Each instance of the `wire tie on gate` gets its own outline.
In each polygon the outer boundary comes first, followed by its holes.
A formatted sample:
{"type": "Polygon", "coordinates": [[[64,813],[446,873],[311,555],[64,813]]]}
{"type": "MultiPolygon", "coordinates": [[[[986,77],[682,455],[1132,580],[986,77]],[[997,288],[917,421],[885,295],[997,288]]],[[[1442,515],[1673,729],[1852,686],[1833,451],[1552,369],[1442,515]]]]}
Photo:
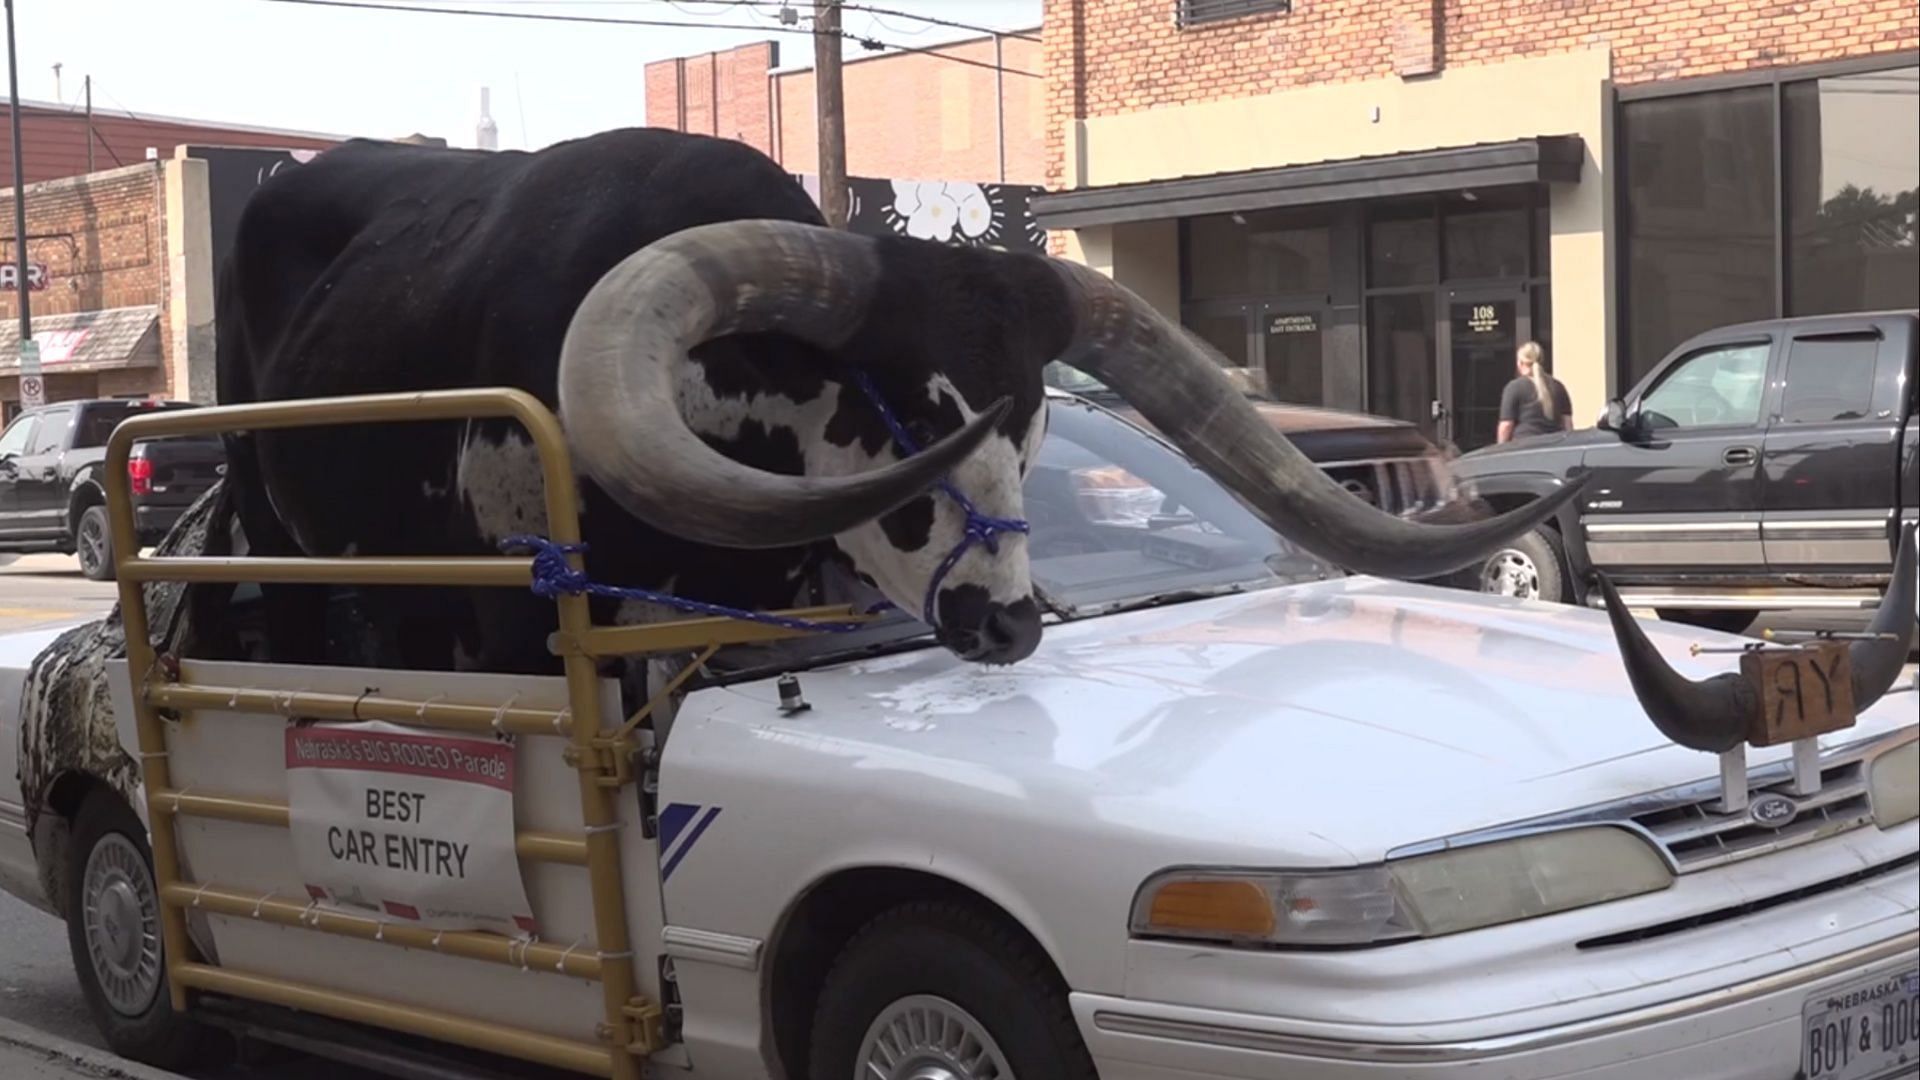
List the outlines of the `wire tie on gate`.
{"type": "Polygon", "coordinates": [[[245,692],[243,688],[235,688],[229,699],[227,707],[229,711],[237,711],[238,707],[238,701],[241,693],[245,692]]]}
{"type": "Polygon", "coordinates": [[[555,715],[553,724],[556,734],[567,735],[567,729],[570,718],[570,706],[563,708],[555,715]]]}
{"type": "Polygon", "coordinates": [[[445,930],[436,930],[429,946],[436,951],[440,949],[445,930]]]}
{"type": "Polygon", "coordinates": [[[317,927],[319,922],[319,913],[317,909],[320,902],[316,899],[310,899],[298,918],[299,923],[305,924],[311,921],[312,925],[317,927]]]}
{"type": "Polygon", "coordinates": [[[565,964],[570,955],[585,941],[585,935],[578,938],[564,950],[555,965],[555,972],[565,973],[565,964]]]}
{"type": "Polygon", "coordinates": [[[211,882],[201,882],[195,892],[192,904],[194,908],[200,907],[203,894],[210,886],[211,882]]]}
{"type": "Polygon", "coordinates": [[[377,942],[382,942],[384,939],[384,932],[385,920],[378,920],[376,923],[376,933],[374,939],[377,942]]]}
{"type": "Polygon", "coordinates": [[[427,708],[433,704],[446,699],[446,694],[442,693],[433,696],[421,702],[416,710],[416,718],[424,721],[427,708]]]}
{"type": "Polygon", "coordinates": [[[159,751],[137,751],[138,755],[143,761],[153,759],[163,759],[170,756],[168,751],[163,750],[159,751]]]}
{"type": "Polygon", "coordinates": [[[583,831],[588,835],[618,830],[622,827],[624,823],[619,821],[605,824],[585,826],[583,831]]]}
{"type": "Polygon", "coordinates": [[[496,734],[505,735],[505,718],[508,711],[521,695],[516,691],[499,706],[492,719],[491,725],[496,734]]]}
{"type": "Polygon", "coordinates": [[[274,895],[271,891],[261,895],[256,901],[252,914],[253,919],[259,919],[265,902],[274,895]]]}
{"type": "Polygon", "coordinates": [[[191,785],[186,787],[169,793],[172,801],[171,813],[179,814],[181,811],[181,800],[191,792],[191,785]]]}

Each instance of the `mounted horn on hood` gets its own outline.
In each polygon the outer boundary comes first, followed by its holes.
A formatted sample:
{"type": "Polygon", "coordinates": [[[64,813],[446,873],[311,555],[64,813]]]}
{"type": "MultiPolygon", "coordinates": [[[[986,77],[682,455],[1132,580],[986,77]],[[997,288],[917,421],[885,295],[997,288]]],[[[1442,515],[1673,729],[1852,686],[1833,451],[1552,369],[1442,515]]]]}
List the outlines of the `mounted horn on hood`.
{"type": "MultiPolygon", "coordinates": [[[[1704,680],[1690,680],[1673,669],[1648,639],[1606,576],[1600,573],[1597,580],[1634,693],[1651,721],[1672,742],[1695,750],[1722,753],[1744,742],[1760,707],[1761,691],[1740,672],[1721,673],[1704,680]]],[[[1916,530],[1906,529],[1896,558],[1890,583],[1865,637],[1848,645],[1855,713],[1863,712],[1893,687],[1913,643],[1915,630],[1916,530]]]]}
{"type": "Polygon", "coordinates": [[[792,222],[751,220],[692,227],[662,239],[623,259],[588,292],[570,322],[559,360],[558,398],[570,448],[588,476],[637,517],[686,540],[734,548],[771,548],[819,541],[880,516],[924,492],[975,450],[1004,415],[1009,402],[996,401],[958,431],[903,462],[848,478],[826,479],[773,474],[738,463],[711,448],[691,430],[677,408],[676,371],[691,348],[730,333],[777,331],[828,351],[845,343],[865,321],[879,268],[871,240],[840,231],[792,222]]]}
{"type": "Polygon", "coordinates": [[[1197,339],[1165,318],[1129,290],[1090,268],[1055,260],[1074,305],[1074,340],[1061,360],[1104,381],[1216,479],[1237,493],[1267,524],[1297,546],[1353,572],[1403,579],[1433,578],[1473,564],[1552,517],[1581,491],[1589,478],[1583,476],[1555,492],[1488,520],[1458,525],[1418,525],[1378,510],[1339,485],[1261,417],[1197,339]]]}

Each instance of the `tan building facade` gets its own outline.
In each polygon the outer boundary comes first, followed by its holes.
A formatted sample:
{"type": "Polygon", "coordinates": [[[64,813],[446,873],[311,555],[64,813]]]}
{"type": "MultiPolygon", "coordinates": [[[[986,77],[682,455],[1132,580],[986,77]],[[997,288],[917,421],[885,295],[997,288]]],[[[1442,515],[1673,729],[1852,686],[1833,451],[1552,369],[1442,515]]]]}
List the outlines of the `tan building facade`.
{"type": "Polygon", "coordinates": [[[1908,0],[1724,0],[1574,0],[1546,5],[1500,0],[1047,0],[1048,189],[1034,209],[1060,250],[1105,270],[1206,337],[1249,384],[1277,396],[1404,417],[1467,449],[1490,441],[1516,345],[1540,339],[1583,425],[1686,336],[1720,323],[1785,314],[1920,304],[1920,256],[1911,222],[1920,161],[1920,10],[1908,0]]]}

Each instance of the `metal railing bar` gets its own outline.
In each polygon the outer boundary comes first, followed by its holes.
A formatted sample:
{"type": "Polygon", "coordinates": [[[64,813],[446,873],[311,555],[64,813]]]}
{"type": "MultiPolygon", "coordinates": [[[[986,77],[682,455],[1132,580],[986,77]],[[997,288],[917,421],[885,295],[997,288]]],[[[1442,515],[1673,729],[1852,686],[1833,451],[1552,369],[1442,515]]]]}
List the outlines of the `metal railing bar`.
{"type": "MultiPolygon", "coordinates": [[[[616,1052],[606,1047],[405,1004],[182,960],[171,966],[170,977],[181,987],[248,998],[346,1020],[414,1034],[600,1077],[613,1077],[616,1052]]],[[[617,1056],[632,1060],[623,1049],[617,1056]]]]}
{"type": "MultiPolygon", "coordinates": [[[[284,828],[289,826],[290,812],[287,804],[228,796],[197,794],[167,790],[155,791],[155,800],[174,815],[284,828]]],[[[588,862],[584,837],[558,833],[528,830],[516,833],[516,852],[519,857],[533,861],[565,865],[587,866],[588,862]]]]}
{"type": "Polygon", "coordinates": [[[141,582],[244,583],[303,583],[370,586],[389,585],[528,588],[531,581],[531,559],[515,556],[446,557],[372,557],[306,558],[149,556],[128,561],[124,569],[125,580],[141,582]]]}
{"type": "Polygon", "coordinates": [[[348,721],[375,720],[483,734],[498,730],[518,734],[560,736],[570,735],[572,723],[569,711],[451,703],[305,691],[284,692],[255,688],[235,688],[188,684],[152,683],[147,688],[147,699],[153,706],[186,712],[197,711],[271,714],[275,716],[348,721]]]}
{"type": "Polygon", "coordinates": [[[176,881],[162,889],[161,902],[177,907],[241,918],[251,918],[281,926],[308,929],[330,934],[437,952],[453,956],[598,981],[602,972],[602,961],[592,948],[572,948],[546,943],[521,943],[498,934],[434,930],[344,913],[282,898],[250,896],[232,889],[176,881]]]}
{"type": "MultiPolygon", "coordinates": [[[[605,658],[702,649],[714,645],[752,644],[809,636],[815,632],[716,617],[624,626],[593,626],[578,636],[578,652],[588,657],[605,658]]],[[[867,617],[845,606],[823,606],[778,611],[773,614],[814,621],[861,621],[867,617]]],[[[557,634],[548,646],[557,655],[565,655],[567,641],[557,634]]]]}

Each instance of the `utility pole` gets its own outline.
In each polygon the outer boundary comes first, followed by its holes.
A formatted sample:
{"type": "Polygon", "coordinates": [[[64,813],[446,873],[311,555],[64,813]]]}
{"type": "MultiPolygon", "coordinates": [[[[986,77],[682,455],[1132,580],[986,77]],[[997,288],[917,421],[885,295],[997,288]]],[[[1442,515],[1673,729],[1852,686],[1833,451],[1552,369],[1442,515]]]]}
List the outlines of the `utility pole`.
{"type": "Polygon", "coordinates": [[[21,126],[15,45],[13,0],[5,0],[9,76],[14,218],[14,248],[19,308],[20,355],[23,377],[38,373],[37,343],[32,343],[31,326],[29,268],[26,247],[26,222],[21,137],[21,126]]]}
{"type": "Polygon", "coordinates": [[[95,171],[94,152],[95,137],[93,127],[93,117],[91,91],[91,74],[84,76],[85,123],[86,135],[86,149],[87,171],[90,174],[95,171]]]}
{"type": "Polygon", "coordinates": [[[845,229],[849,213],[845,141],[840,0],[814,0],[815,89],[816,93],[819,179],[821,208],[829,226],[845,229]]]}

